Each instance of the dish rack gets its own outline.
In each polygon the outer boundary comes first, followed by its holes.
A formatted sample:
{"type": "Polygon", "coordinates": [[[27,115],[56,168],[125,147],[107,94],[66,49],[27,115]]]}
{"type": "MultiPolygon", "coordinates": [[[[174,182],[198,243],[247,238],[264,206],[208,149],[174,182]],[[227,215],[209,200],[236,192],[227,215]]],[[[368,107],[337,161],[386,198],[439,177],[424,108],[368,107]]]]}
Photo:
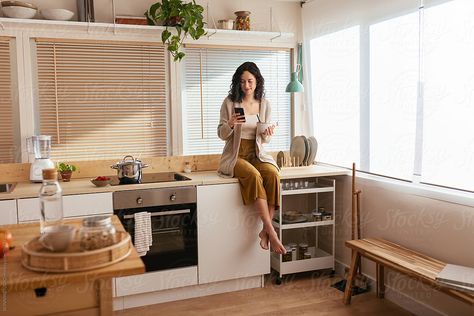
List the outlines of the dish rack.
{"type": "Polygon", "coordinates": [[[284,246],[294,245],[307,244],[307,253],[306,260],[297,245],[296,250],[296,255],[287,256],[271,253],[271,267],[279,273],[277,284],[281,283],[282,276],[287,274],[324,269],[331,269],[334,273],[335,263],[335,258],[334,254],[335,244],[335,180],[327,178],[309,177],[303,178],[281,179],[280,210],[276,211],[272,222],[284,246]]]}

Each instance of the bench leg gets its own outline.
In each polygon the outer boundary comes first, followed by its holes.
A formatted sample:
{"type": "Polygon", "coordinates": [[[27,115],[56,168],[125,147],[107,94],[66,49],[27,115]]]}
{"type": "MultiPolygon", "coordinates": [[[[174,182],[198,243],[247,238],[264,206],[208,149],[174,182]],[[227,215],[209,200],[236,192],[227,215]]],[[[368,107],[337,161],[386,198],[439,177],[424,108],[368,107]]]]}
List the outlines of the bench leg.
{"type": "Polygon", "coordinates": [[[377,263],[376,266],[376,272],[377,292],[377,297],[380,298],[384,298],[385,289],[384,280],[384,266],[381,264],[377,263]]]}
{"type": "Polygon", "coordinates": [[[351,264],[346,284],[344,295],[344,304],[350,304],[351,298],[351,291],[353,280],[353,278],[357,271],[360,260],[360,255],[357,250],[352,250],[352,255],[351,264]]]}

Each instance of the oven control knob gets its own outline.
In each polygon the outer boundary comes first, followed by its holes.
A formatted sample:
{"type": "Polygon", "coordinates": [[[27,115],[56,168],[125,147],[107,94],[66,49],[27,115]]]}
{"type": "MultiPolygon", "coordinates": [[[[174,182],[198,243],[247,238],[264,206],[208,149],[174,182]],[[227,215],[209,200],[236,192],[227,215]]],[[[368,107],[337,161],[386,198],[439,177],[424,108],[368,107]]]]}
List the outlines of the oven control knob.
{"type": "Polygon", "coordinates": [[[172,201],[175,201],[176,199],[176,194],[171,194],[169,198],[171,202],[172,201]]]}
{"type": "Polygon", "coordinates": [[[141,205],[143,203],[143,199],[140,197],[139,196],[136,200],[136,203],[141,205]]]}

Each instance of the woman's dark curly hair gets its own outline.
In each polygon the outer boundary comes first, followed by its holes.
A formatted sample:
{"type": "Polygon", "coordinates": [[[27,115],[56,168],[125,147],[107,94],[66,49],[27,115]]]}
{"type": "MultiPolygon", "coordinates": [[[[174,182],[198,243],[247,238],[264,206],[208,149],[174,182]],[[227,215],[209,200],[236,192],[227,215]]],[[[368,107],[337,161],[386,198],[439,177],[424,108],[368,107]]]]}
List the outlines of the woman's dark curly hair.
{"type": "Polygon", "coordinates": [[[244,93],[241,89],[240,84],[241,77],[244,71],[247,71],[254,75],[256,79],[256,88],[254,92],[254,98],[259,101],[264,97],[264,79],[259,69],[255,63],[251,62],[245,62],[237,68],[233,76],[232,81],[229,92],[229,97],[232,102],[236,102],[240,103],[244,97],[244,93]]]}

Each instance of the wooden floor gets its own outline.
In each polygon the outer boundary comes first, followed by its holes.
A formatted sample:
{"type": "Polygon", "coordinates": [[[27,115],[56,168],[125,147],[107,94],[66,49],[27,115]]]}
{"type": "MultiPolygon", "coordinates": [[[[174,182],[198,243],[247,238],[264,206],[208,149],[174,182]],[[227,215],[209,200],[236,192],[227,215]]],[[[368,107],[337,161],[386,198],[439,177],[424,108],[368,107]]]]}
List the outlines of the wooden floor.
{"type": "Polygon", "coordinates": [[[341,279],[337,277],[321,276],[314,273],[304,273],[285,277],[281,285],[275,285],[275,275],[267,275],[265,288],[253,289],[202,297],[141,307],[115,312],[115,315],[125,316],[132,315],[146,316],[151,315],[221,315],[225,316],[236,315],[290,315],[294,316],[309,315],[359,315],[363,316],[372,315],[394,316],[413,315],[385,299],[378,299],[373,292],[353,296],[351,305],[343,305],[343,293],[329,286],[341,279]]]}

